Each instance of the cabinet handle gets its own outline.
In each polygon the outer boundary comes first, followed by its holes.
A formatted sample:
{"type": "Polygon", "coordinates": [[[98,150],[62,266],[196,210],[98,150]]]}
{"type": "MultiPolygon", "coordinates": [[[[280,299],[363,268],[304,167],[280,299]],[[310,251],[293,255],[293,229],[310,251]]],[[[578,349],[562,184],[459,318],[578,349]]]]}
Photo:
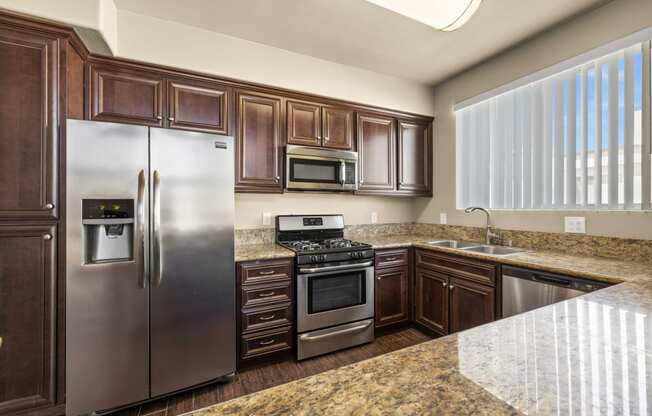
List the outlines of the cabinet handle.
{"type": "Polygon", "coordinates": [[[157,116],[156,117],[157,120],[162,120],[162,116],[159,115],[157,116]]]}
{"type": "Polygon", "coordinates": [[[442,282],[443,287],[446,287],[447,285],[447,283],[446,282],[442,282]]]}
{"type": "Polygon", "coordinates": [[[257,296],[261,297],[268,297],[273,296],[275,295],[275,291],[270,291],[272,292],[267,292],[261,293],[257,296]]]}
{"type": "Polygon", "coordinates": [[[1,336],[0,338],[0,347],[1,349],[3,343],[3,339],[1,336]]]}
{"type": "Polygon", "coordinates": [[[399,259],[396,257],[392,257],[390,258],[386,258],[385,261],[394,261],[399,259]]]}
{"type": "Polygon", "coordinates": [[[50,234],[44,234],[43,237],[44,240],[50,240],[52,239],[52,235],[50,234]]]}
{"type": "Polygon", "coordinates": [[[259,344],[263,346],[269,345],[274,343],[276,341],[273,339],[266,341],[261,341],[259,344]]]}
{"type": "Polygon", "coordinates": [[[172,122],[176,119],[173,117],[168,117],[168,120],[172,122]]]}
{"type": "Polygon", "coordinates": [[[280,180],[280,176],[276,176],[274,179],[274,180],[277,184],[280,180]]]}
{"type": "Polygon", "coordinates": [[[263,321],[267,321],[271,320],[275,318],[275,314],[270,314],[272,315],[263,316],[259,317],[259,320],[263,321]]]}
{"type": "Polygon", "coordinates": [[[326,142],[328,142],[330,140],[328,136],[324,136],[323,140],[326,142]]]}
{"type": "Polygon", "coordinates": [[[46,209],[51,210],[54,208],[54,204],[50,203],[47,203],[45,206],[46,209]]]}
{"type": "Polygon", "coordinates": [[[456,286],[450,285],[449,288],[451,290],[453,290],[455,287],[456,286]]]}
{"type": "Polygon", "coordinates": [[[276,273],[276,271],[274,270],[271,270],[267,271],[263,271],[259,272],[259,275],[271,275],[276,273]]]}

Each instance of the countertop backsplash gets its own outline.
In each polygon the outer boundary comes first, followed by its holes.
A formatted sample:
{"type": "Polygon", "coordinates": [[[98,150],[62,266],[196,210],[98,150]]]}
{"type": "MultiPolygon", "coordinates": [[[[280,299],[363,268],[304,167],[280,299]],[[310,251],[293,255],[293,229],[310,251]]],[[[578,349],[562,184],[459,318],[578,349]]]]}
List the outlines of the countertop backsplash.
{"type": "MultiPolygon", "coordinates": [[[[602,257],[641,262],[652,262],[652,240],[628,239],[580,234],[558,233],[496,229],[505,244],[509,242],[514,246],[535,250],[557,251],[572,255],[602,257]]],[[[418,223],[389,223],[387,224],[369,224],[349,225],[345,226],[345,237],[351,239],[362,239],[370,237],[393,235],[421,235],[441,239],[448,239],[478,241],[484,241],[484,228],[464,226],[418,223]]],[[[239,229],[235,231],[235,239],[236,245],[260,244],[271,244],[275,242],[275,228],[239,229]]]]}

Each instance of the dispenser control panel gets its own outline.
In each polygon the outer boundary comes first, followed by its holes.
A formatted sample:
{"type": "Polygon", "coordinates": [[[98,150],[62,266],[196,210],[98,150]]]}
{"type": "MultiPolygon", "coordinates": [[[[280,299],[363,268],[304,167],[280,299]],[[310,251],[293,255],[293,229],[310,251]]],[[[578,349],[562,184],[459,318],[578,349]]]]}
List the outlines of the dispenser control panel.
{"type": "Polygon", "coordinates": [[[134,214],[134,203],[133,199],[82,199],[82,219],[124,219],[133,218],[134,214]]]}

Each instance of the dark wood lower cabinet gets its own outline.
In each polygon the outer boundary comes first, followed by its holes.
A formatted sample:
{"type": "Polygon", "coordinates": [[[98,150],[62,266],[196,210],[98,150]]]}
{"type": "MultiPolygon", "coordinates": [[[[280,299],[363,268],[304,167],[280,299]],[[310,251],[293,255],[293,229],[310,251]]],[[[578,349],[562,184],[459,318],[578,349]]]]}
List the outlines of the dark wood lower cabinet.
{"type": "Polygon", "coordinates": [[[496,312],[496,294],[495,281],[497,270],[496,264],[448,255],[444,253],[424,250],[416,250],[415,255],[416,261],[415,284],[415,321],[434,332],[444,335],[468,329],[495,320],[496,312]]]}
{"type": "Polygon", "coordinates": [[[292,351],[294,343],[294,319],[295,311],[293,275],[293,266],[294,262],[292,258],[241,262],[236,264],[237,278],[237,294],[238,316],[237,328],[238,346],[238,366],[242,365],[259,358],[269,358],[278,353],[292,351]]]}
{"type": "Polygon", "coordinates": [[[495,302],[494,288],[461,279],[450,278],[450,330],[452,333],[464,330],[490,322],[495,319],[495,302]]]}
{"type": "Polygon", "coordinates": [[[56,341],[57,337],[56,324],[56,225],[0,225],[0,339],[0,415],[13,415],[25,412],[36,412],[54,407],[56,403],[56,341]]]}
{"type": "Polygon", "coordinates": [[[409,282],[408,267],[399,268],[383,269],[376,271],[375,296],[375,326],[378,328],[388,325],[408,321],[409,317],[408,288],[409,282]]]}
{"type": "Polygon", "coordinates": [[[416,285],[415,292],[415,321],[427,328],[442,335],[448,334],[449,330],[449,307],[448,276],[424,269],[416,268],[415,281],[416,285]]]}

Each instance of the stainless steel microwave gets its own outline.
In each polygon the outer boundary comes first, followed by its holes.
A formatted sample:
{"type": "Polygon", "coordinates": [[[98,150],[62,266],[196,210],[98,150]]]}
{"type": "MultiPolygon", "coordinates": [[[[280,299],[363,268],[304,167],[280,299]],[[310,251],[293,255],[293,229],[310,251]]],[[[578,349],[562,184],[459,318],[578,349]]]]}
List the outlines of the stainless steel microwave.
{"type": "Polygon", "coordinates": [[[342,191],[353,191],[357,189],[358,177],[357,169],[358,159],[357,152],[338,150],[333,150],[304,146],[288,145],[286,149],[286,190],[319,190],[342,191]]]}

